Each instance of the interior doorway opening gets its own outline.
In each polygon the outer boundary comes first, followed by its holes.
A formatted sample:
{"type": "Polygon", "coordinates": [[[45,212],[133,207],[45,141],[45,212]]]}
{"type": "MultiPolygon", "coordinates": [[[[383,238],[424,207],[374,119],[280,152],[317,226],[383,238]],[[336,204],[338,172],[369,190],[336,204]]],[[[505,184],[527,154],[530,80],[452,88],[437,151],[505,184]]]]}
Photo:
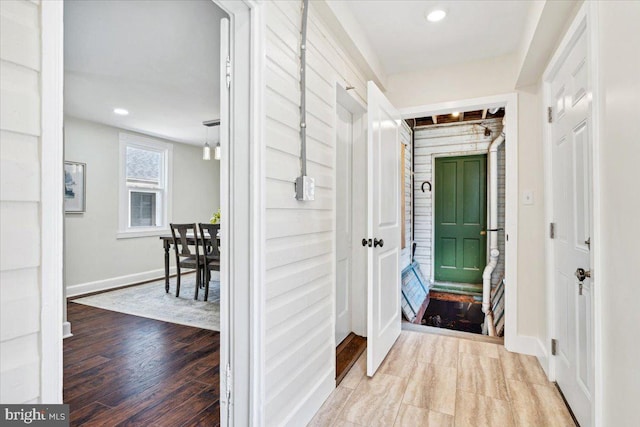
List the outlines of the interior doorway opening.
{"type": "Polygon", "coordinates": [[[186,394],[203,402],[184,413],[178,408],[182,403],[165,396],[164,406],[181,419],[215,425],[231,416],[219,391],[227,380],[220,377],[222,361],[228,357],[229,313],[228,269],[230,240],[235,234],[230,225],[228,190],[230,169],[228,139],[232,123],[225,65],[229,57],[229,13],[210,0],[190,2],[170,1],[154,4],[146,2],[64,2],[64,123],[65,227],[64,284],[73,332],[64,343],[63,402],[70,404],[72,422],[137,422],[153,424],[167,413],[152,411],[149,405],[136,406],[135,402],[152,393],[162,400],[162,390],[192,390],[186,394]],[[212,221],[218,225],[203,232],[212,221]],[[212,121],[219,125],[209,130],[212,121]],[[161,369],[173,372],[166,376],[161,369]]]}
{"type": "Polygon", "coordinates": [[[505,269],[506,159],[507,145],[504,134],[505,108],[499,106],[491,108],[477,108],[405,119],[413,132],[411,163],[407,166],[413,182],[411,195],[412,235],[412,270],[405,270],[405,276],[411,275],[412,280],[404,280],[405,320],[426,326],[503,337],[505,322],[505,269]],[[417,281],[423,292],[415,292],[417,281]]]}
{"type": "Polygon", "coordinates": [[[366,163],[362,160],[366,158],[365,121],[365,107],[353,97],[340,85],[336,85],[336,140],[335,177],[336,193],[335,204],[336,220],[335,301],[336,386],[340,383],[347,373],[359,359],[366,348],[367,260],[362,250],[362,237],[366,232],[367,213],[366,209],[366,163]]]}

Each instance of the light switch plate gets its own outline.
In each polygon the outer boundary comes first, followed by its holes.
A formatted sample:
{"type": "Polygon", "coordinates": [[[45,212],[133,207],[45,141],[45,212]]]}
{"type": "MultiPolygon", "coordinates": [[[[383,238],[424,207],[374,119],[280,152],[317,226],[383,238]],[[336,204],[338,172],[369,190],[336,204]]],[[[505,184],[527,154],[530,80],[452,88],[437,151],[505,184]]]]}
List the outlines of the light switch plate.
{"type": "Polygon", "coordinates": [[[523,192],[522,201],[523,205],[533,205],[534,203],[534,192],[531,190],[527,190],[523,192]]]}

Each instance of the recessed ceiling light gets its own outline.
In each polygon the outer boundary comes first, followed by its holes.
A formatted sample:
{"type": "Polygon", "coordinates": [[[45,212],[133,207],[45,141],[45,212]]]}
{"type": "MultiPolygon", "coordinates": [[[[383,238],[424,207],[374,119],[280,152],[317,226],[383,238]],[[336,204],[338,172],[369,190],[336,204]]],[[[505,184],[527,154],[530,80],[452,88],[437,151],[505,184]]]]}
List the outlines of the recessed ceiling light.
{"type": "Polygon", "coordinates": [[[129,111],[125,109],[121,108],[116,108],[113,110],[114,114],[118,115],[125,116],[129,114],[129,111]]]}
{"type": "Polygon", "coordinates": [[[453,112],[451,113],[452,117],[456,118],[460,116],[460,113],[458,112],[453,112]]]}
{"type": "Polygon", "coordinates": [[[440,9],[436,9],[428,13],[426,17],[428,21],[433,22],[438,22],[444,19],[446,15],[445,11],[440,9]]]}

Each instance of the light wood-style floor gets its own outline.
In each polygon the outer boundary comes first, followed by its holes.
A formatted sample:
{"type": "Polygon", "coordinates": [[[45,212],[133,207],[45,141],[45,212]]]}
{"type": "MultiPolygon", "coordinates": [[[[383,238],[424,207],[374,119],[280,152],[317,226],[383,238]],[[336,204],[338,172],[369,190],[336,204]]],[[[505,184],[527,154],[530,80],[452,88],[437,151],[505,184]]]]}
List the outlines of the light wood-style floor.
{"type": "Polygon", "coordinates": [[[311,422],[309,426],[419,426],[423,427],[446,426],[550,427],[575,426],[571,416],[555,386],[549,382],[535,357],[508,352],[501,345],[438,335],[404,331],[374,377],[369,379],[365,374],[366,354],[365,352],[340,384],[329,397],[311,422]]]}

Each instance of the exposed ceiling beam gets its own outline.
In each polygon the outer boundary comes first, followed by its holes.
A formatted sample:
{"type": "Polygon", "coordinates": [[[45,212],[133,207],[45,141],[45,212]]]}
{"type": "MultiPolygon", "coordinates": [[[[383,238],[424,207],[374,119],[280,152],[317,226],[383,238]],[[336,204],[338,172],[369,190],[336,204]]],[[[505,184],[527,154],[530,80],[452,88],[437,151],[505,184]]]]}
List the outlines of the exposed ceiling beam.
{"type": "Polygon", "coordinates": [[[432,118],[433,124],[437,124],[438,123],[437,120],[437,115],[433,115],[432,118]]]}
{"type": "Polygon", "coordinates": [[[488,110],[489,109],[483,109],[482,114],[482,118],[483,120],[486,119],[487,114],[488,110]]]}

